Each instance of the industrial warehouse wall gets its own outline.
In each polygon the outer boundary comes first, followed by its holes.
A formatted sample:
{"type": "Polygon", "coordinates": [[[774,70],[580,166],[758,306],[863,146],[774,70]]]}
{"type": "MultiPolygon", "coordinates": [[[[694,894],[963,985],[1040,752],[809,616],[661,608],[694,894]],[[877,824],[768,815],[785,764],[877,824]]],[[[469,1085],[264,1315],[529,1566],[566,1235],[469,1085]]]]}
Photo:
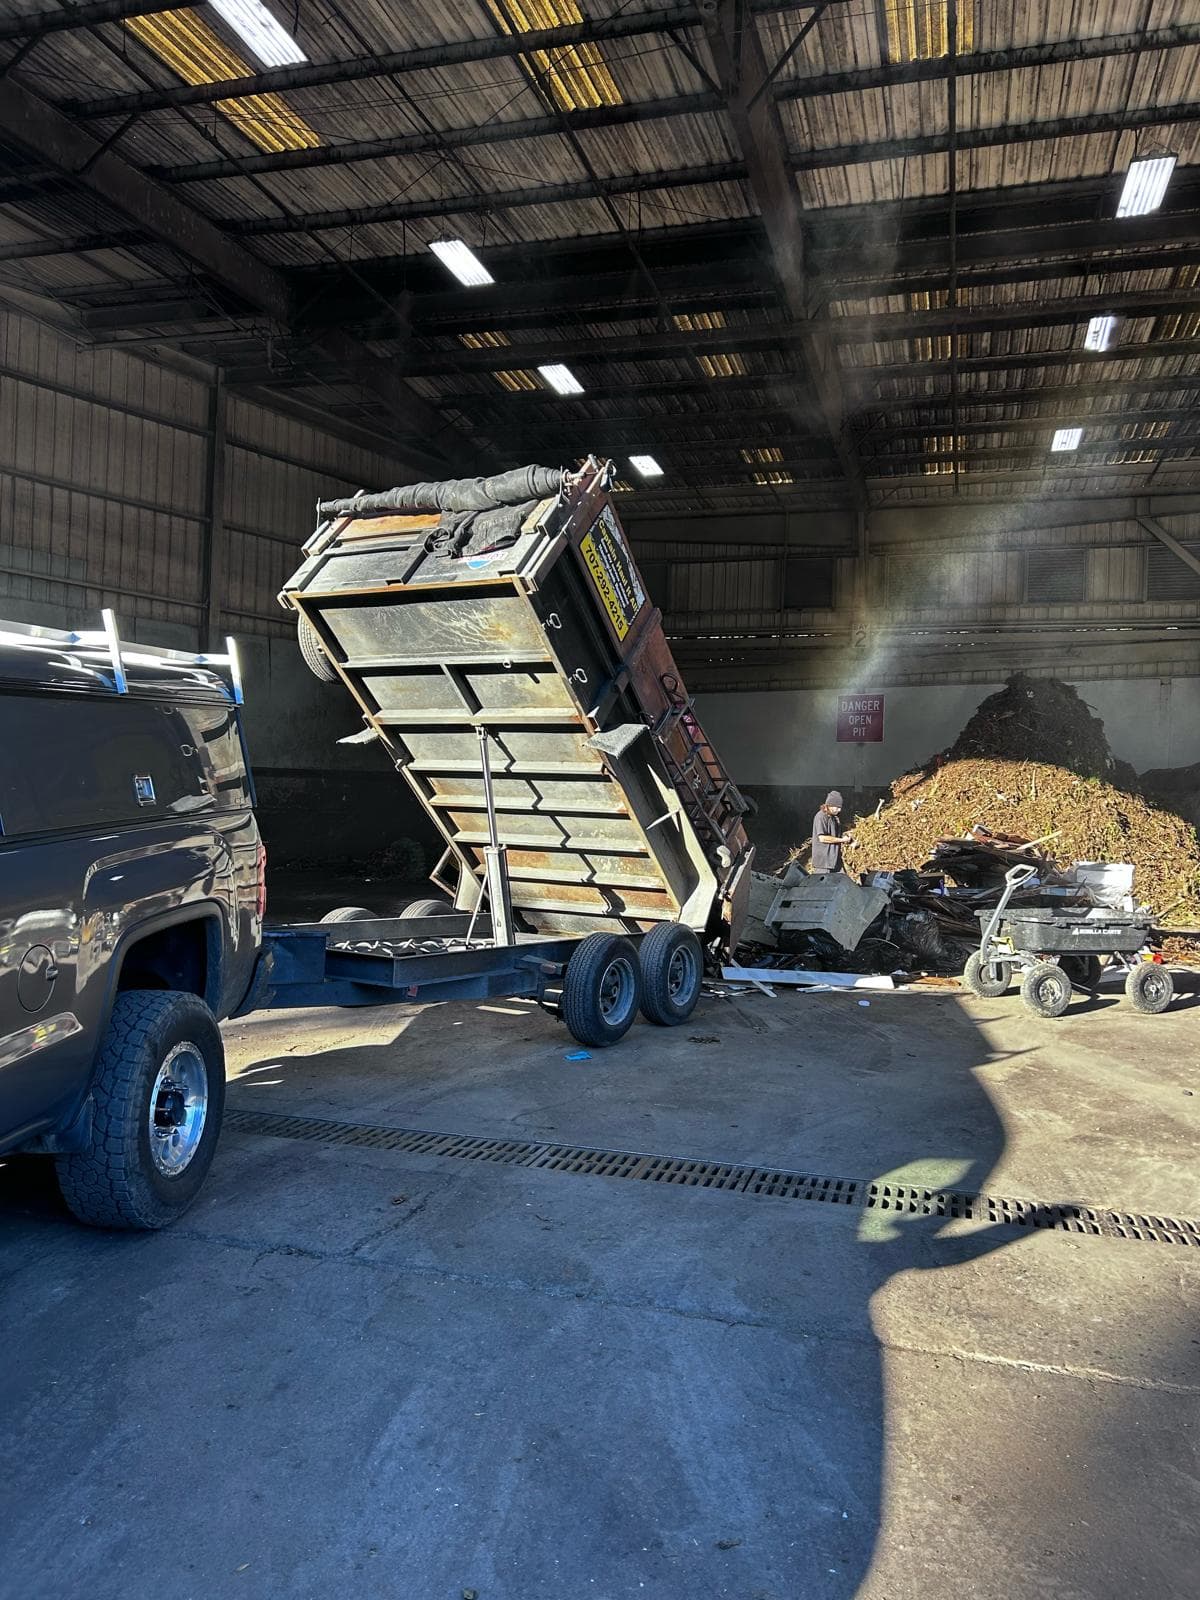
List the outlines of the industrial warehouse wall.
{"type": "MultiPolygon", "coordinates": [[[[838,690],[706,693],[697,697],[697,710],[706,730],[736,780],[754,800],[760,811],[748,826],[752,837],[772,861],[806,836],[816,807],[831,787],[841,790],[853,815],[872,809],[894,778],[950,744],[981,701],[1002,685],[1000,680],[982,684],[884,687],[884,736],[881,742],[853,743],[838,740],[838,690]]],[[[1112,752],[1141,771],[1200,763],[1200,677],[1075,682],[1078,692],[1104,724],[1112,752]]]]}
{"type": "MultiPolygon", "coordinates": [[[[208,541],[213,533],[221,631],[236,635],[245,660],[246,722],[258,785],[262,825],[274,863],[369,861],[400,840],[429,850],[435,837],[419,807],[374,747],[338,747],[336,740],[362,726],[344,693],[311,678],[294,644],[294,628],[275,600],[313,526],[314,502],[330,492],[387,486],[404,476],[399,462],[237,396],[227,397],[224,454],[214,474],[211,387],[205,382],[120,351],[78,345],[69,334],[0,308],[0,618],[64,627],[97,626],[101,607],[114,607],[126,638],[197,650],[205,614],[208,541]],[[218,517],[213,515],[212,484],[224,480],[218,517]]],[[[412,863],[413,852],[402,849],[394,858],[412,863]]]]}
{"type": "Polygon", "coordinates": [[[1175,494],[1140,503],[1118,493],[1110,497],[1060,503],[1016,498],[944,508],[874,507],[861,531],[849,513],[786,511],[692,519],[630,517],[627,531],[689,681],[695,689],[766,689],[995,682],[1015,668],[1085,680],[1200,675],[1200,575],[1151,534],[1142,519],[1148,515],[1195,556],[1200,556],[1200,495],[1175,494]]]}

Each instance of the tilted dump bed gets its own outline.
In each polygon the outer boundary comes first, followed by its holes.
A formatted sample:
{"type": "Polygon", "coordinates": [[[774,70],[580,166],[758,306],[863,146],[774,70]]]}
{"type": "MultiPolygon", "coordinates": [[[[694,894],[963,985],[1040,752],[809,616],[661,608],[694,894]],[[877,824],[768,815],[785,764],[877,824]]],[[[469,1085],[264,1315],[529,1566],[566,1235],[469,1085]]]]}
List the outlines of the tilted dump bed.
{"type": "Polygon", "coordinates": [[[339,676],[443,835],[460,870],[451,886],[463,908],[478,898],[488,827],[478,728],[486,729],[500,840],[506,846],[513,906],[536,933],[634,931],[664,920],[684,922],[704,937],[729,939],[749,886],[750,847],[741,821],[746,806],[702,732],[609,497],[611,468],[591,461],[578,473],[532,466],[494,478],[416,485],[319,505],[320,523],[280,601],[300,614],[301,644],[318,675],[339,676]]]}

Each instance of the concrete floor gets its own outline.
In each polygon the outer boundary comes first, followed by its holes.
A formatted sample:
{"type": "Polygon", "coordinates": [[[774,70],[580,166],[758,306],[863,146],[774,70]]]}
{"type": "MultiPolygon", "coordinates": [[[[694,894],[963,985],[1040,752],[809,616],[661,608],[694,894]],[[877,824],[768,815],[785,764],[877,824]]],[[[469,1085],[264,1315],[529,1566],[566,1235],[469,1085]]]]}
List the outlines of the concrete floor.
{"type": "MultiPolygon", "coordinates": [[[[1197,1594],[1200,1566],[1200,1249],[999,1228],[228,1132],[202,1200],[175,1229],[153,1237],[99,1236],[66,1223],[42,1170],[21,1161],[0,1168],[0,1303],[6,1335],[0,1392],[8,1470],[0,1490],[0,1595],[114,1600],[351,1595],[406,1600],[737,1597],[741,1600],[1160,1600],[1197,1594]]],[[[1078,1003],[1062,1023],[1035,1022],[1013,997],[987,1002],[940,994],[706,999],[688,1026],[669,1032],[639,1024],[619,1047],[578,1063],[559,1024],[527,1004],[264,1015],[226,1026],[234,1106],[361,1122],[642,1150],[1196,1216],[1197,997],[1161,1019],[1137,1018],[1114,999],[1078,1003]]]]}

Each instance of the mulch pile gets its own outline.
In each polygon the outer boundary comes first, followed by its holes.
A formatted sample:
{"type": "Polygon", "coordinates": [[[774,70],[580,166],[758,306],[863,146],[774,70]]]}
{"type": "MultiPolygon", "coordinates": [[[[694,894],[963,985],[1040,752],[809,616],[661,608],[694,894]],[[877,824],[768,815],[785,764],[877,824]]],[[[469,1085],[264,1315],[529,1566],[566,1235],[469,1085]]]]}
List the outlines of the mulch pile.
{"type": "Polygon", "coordinates": [[[982,703],[950,748],[891,784],[892,799],[876,814],[852,825],[856,843],[846,854],[850,871],[922,869],[944,872],[951,881],[977,888],[1000,881],[1011,859],[1031,859],[1047,868],[1080,860],[1133,863],[1135,903],[1147,904],[1165,927],[1200,927],[1200,839],[1195,828],[1171,811],[1159,809],[1140,794],[1135,770],[1111,756],[1101,723],[1068,684],[1018,675],[982,703]],[[1032,850],[1021,854],[1020,841],[1035,841],[1032,850]]]}

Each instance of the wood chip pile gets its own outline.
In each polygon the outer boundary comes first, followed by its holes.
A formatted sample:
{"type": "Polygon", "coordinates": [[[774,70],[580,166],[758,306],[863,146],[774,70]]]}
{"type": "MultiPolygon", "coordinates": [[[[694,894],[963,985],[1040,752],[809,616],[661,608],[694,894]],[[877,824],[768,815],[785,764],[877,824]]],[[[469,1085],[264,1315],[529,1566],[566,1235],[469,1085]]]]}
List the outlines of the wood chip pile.
{"type": "Polygon", "coordinates": [[[854,822],[855,845],[846,852],[851,872],[932,868],[965,885],[980,886],[981,851],[965,843],[976,829],[1007,837],[995,852],[1001,878],[1006,857],[1024,840],[1036,841],[1031,856],[1067,865],[1076,860],[1131,862],[1135,867],[1134,898],[1149,906],[1165,927],[1200,927],[1200,839],[1195,828],[1173,812],[1155,806],[1140,794],[1134,769],[1113,759],[1100,722],[1068,684],[1016,675],[1000,691],[983,702],[950,749],[892,783],[890,800],[877,815],[854,822]]]}

